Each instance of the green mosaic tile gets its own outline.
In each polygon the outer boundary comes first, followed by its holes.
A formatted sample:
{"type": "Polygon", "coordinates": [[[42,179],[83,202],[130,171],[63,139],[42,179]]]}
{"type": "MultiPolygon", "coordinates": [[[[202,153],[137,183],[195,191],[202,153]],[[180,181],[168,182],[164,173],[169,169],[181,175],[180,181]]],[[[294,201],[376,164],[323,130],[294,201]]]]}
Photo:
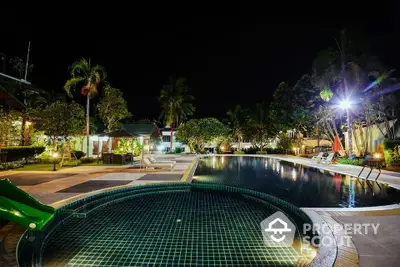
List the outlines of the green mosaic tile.
{"type": "Polygon", "coordinates": [[[277,210],[267,206],[234,193],[223,193],[219,191],[198,189],[191,191],[175,191],[159,194],[143,194],[138,197],[129,198],[92,210],[86,218],[70,218],[57,227],[47,239],[43,251],[42,258],[44,266],[178,266],[298,266],[299,256],[294,248],[270,248],[264,244],[260,228],[260,222],[277,210]]]}

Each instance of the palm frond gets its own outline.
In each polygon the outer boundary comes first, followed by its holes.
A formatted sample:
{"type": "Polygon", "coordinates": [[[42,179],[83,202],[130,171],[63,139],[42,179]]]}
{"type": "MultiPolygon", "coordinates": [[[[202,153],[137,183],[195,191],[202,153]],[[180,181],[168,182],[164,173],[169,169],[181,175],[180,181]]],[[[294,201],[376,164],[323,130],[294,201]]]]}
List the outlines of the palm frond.
{"type": "Polygon", "coordinates": [[[76,85],[84,81],[86,79],[83,77],[73,77],[69,79],[64,86],[64,88],[68,95],[69,96],[71,97],[72,95],[71,91],[74,89],[75,89],[76,85]]]}
{"type": "Polygon", "coordinates": [[[82,58],[82,59],[73,63],[71,67],[71,76],[75,76],[78,74],[84,74],[80,76],[86,76],[88,75],[90,71],[88,62],[86,59],[82,58]]]}
{"type": "Polygon", "coordinates": [[[104,67],[99,65],[95,65],[91,70],[92,73],[96,73],[98,76],[99,80],[105,80],[107,78],[107,74],[104,67]]]}

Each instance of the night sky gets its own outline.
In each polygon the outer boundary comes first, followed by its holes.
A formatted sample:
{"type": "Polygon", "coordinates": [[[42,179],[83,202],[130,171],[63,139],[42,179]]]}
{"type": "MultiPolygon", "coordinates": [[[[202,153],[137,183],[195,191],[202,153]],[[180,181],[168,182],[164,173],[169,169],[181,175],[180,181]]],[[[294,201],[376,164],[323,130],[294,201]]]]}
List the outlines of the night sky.
{"type": "Polygon", "coordinates": [[[351,21],[343,19],[325,21],[321,20],[313,24],[303,24],[300,20],[296,20],[296,24],[270,24],[271,19],[267,17],[233,17],[218,16],[188,17],[176,19],[157,16],[143,20],[139,18],[125,20],[117,23],[112,19],[101,19],[98,27],[86,32],[79,23],[62,26],[63,20],[49,19],[43,22],[22,16],[14,16],[10,8],[2,20],[8,22],[7,27],[1,27],[0,52],[6,53],[8,58],[15,56],[25,58],[28,40],[32,40],[31,51],[31,59],[34,65],[31,81],[46,90],[61,90],[69,75],[68,66],[81,57],[91,57],[93,64],[103,65],[107,70],[109,83],[123,91],[134,119],[149,118],[158,118],[160,110],[157,98],[162,85],[167,82],[170,75],[186,77],[196,99],[196,110],[195,117],[212,116],[219,118],[225,116],[226,110],[238,103],[247,108],[260,101],[269,102],[273,92],[281,81],[286,81],[292,84],[304,74],[311,72],[312,61],[318,52],[334,44],[334,37],[338,37],[340,28],[357,23],[360,30],[371,42],[373,51],[388,67],[399,69],[395,74],[400,77],[400,56],[399,23],[396,8],[386,8],[376,15],[372,21],[370,17],[351,21]]]}

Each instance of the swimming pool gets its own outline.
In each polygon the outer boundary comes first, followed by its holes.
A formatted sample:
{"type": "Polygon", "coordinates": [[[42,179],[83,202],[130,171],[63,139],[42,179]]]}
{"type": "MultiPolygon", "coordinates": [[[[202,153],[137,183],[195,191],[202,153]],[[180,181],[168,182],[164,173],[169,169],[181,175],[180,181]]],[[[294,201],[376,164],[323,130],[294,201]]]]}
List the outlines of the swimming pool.
{"type": "Polygon", "coordinates": [[[54,220],[41,232],[27,231],[20,241],[18,248],[19,263],[21,267],[30,266],[304,266],[309,263],[310,259],[301,254],[303,233],[297,230],[303,228],[303,223],[312,223],[305,213],[291,204],[259,192],[241,188],[218,185],[178,183],[129,187],[91,196],[69,204],[58,210],[54,220]],[[268,247],[264,241],[260,223],[276,211],[283,211],[296,226],[294,247],[268,247]]]}
{"type": "Polygon", "coordinates": [[[246,188],[266,193],[289,202],[300,207],[340,207],[344,208],[377,206],[400,203],[400,191],[380,183],[338,174],[296,164],[269,158],[257,157],[227,156],[215,156],[201,159],[195,172],[193,179],[193,183],[213,183],[222,184],[246,188]]]}

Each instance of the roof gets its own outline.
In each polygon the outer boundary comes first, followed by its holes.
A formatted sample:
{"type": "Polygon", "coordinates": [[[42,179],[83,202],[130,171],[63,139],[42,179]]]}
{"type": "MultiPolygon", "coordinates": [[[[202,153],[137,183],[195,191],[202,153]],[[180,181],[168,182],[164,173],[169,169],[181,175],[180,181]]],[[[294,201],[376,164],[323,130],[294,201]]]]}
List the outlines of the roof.
{"type": "Polygon", "coordinates": [[[123,129],[130,133],[133,133],[139,135],[150,135],[153,133],[154,129],[155,128],[159,128],[154,124],[123,124],[123,129]]]}
{"type": "Polygon", "coordinates": [[[106,136],[115,138],[126,137],[135,137],[138,136],[134,133],[131,133],[123,129],[119,131],[116,131],[108,133],[102,133],[98,135],[101,136],[106,136]]]}

